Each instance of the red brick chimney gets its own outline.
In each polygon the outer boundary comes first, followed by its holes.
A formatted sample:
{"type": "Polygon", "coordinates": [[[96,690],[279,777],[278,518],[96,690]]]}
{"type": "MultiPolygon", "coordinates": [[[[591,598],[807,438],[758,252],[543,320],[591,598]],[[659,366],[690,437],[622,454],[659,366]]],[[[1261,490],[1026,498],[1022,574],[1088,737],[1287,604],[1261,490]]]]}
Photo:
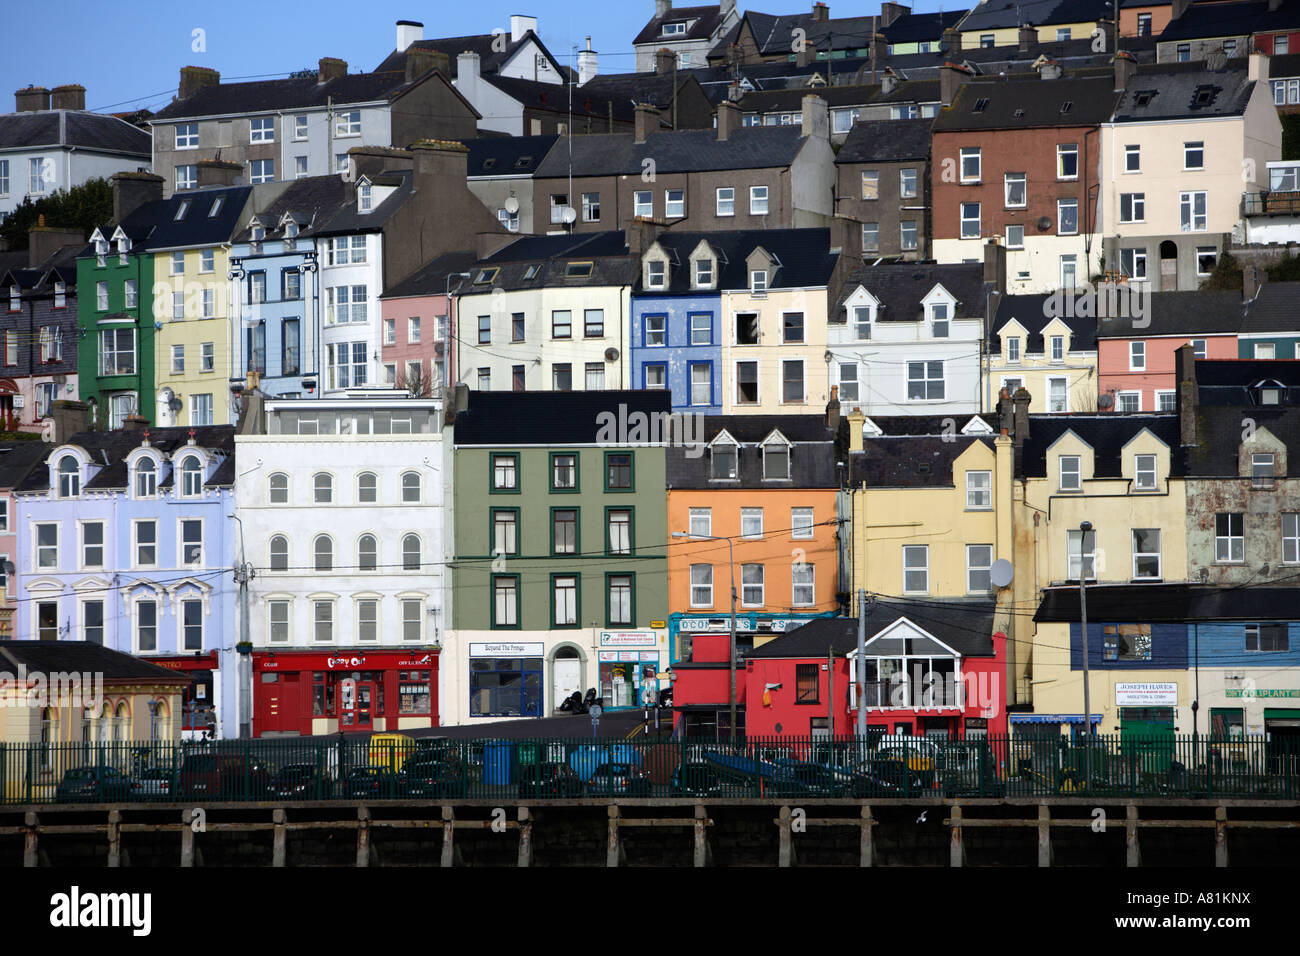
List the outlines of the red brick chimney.
{"type": "Polygon", "coordinates": [[[220,72],[205,67],[189,66],[180,68],[180,80],[177,98],[181,100],[187,99],[203,87],[220,84],[220,72]]]}
{"type": "Polygon", "coordinates": [[[341,59],[330,57],[323,57],[318,62],[318,82],[323,83],[347,75],[348,69],[348,63],[341,59]]]}

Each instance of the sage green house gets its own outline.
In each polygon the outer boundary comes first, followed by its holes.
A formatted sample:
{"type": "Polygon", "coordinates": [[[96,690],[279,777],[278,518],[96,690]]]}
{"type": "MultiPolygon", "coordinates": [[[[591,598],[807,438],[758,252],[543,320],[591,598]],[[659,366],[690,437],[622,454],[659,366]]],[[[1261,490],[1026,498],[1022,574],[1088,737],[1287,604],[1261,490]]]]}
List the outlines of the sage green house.
{"type": "Polygon", "coordinates": [[[448,432],[453,488],[446,536],[453,546],[451,629],[442,648],[442,724],[460,724],[507,718],[550,716],[570,694],[595,688],[606,708],[635,707],[658,692],[658,675],[668,666],[665,454],[660,425],[671,411],[668,392],[462,392],[463,405],[448,432]]]}

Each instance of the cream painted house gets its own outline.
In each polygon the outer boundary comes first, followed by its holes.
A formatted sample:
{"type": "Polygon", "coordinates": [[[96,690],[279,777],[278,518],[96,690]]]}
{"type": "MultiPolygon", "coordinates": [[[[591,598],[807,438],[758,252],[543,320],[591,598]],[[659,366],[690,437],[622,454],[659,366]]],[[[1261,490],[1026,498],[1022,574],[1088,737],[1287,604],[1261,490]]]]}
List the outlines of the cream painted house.
{"type": "Polygon", "coordinates": [[[987,350],[984,357],[983,390],[983,409],[995,412],[1002,389],[1013,395],[1021,387],[1026,388],[1031,398],[1029,412],[1036,414],[1096,412],[1098,393],[1098,355],[1096,339],[1097,319],[1059,315],[1054,305],[1060,297],[1041,295],[1008,296],[1001,300],[991,323],[987,350]]]}
{"type": "Polygon", "coordinates": [[[1225,239],[1242,232],[1242,199],[1267,188],[1268,164],[1281,159],[1281,126],[1268,84],[1269,57],[1253,54],[1247,59],[1197,65],[1195,71],[1180,63],[1140,68],[1132,75],[1110,121],[1101,125],[1101,220],[1105,233],[1106,266],[1163,291],[1195,289],[1210,273],[1225,239]]]}

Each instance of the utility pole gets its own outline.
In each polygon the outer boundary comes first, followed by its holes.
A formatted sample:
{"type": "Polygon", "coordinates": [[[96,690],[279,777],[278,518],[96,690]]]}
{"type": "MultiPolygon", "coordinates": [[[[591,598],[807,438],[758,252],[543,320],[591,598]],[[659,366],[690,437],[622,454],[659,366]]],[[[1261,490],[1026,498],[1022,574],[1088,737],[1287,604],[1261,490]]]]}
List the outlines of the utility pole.
{"type": "Polygon", "coordinates": [[[866,679],[865,646],[866,620],[866,590],[863,588],[858,590],[859,610],[856,672],[857,694],[857,735],[860,740],[866,737],[865,685],[866,679]]]}
{"type": "Polygon", "coordinates": [[[728,545],[731,588],[729,653],[730,684],[729,695],[730,721],[730,742],[734,744],[736,740],[737,696],[736,608],[737,594],[734,573],[734,545],[732,537],[724,536],[699,535],[676,530],[671,536],[675,538],[687,538],[701,540],[726,541],[728,545]]]}
{"type": "Polygon", "coordinates": [[[1092,524],[1086,520],[1080,524],[1080,560],[1079,575],[1081,620],[1082,630],[1081,637],[1085,733],[1085,788],[1089,786],[1091,781],[1092,724],[1091,718],[1090,697],[1088,633],[1086,601],[1086,586],[1087,572],[1086,557],[1090,552],[1088,545],[1089,535],[1095,537],[1092,524]]]}
{"type": "Polygon", "coordinates": [[[239,683],[238,706],[239,738],[244,739],[251,738],[252,649],[249,620],[249,582],[255,575],[253,568],[246,560],[242,522],[237,515],[229,515],[238,523],[240,532],[240,562],[234,571],[234,580],[239,586],[239,639],[236,645],[238,660],[237,670],[239,683]]]}

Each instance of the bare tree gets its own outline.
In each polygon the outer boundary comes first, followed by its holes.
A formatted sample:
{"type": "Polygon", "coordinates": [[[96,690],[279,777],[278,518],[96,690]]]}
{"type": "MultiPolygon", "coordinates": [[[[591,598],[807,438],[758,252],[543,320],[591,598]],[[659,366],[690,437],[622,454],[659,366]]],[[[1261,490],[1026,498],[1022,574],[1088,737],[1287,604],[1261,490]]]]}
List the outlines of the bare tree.
{"type": "Polygon", "coordinates": [[[431,376],[424,370],[423,362],[408,369],[406,374],[397,374],[395,382],[396,387],[407,391],[412,398],[433,398],[435,385],[431,376]]]}

